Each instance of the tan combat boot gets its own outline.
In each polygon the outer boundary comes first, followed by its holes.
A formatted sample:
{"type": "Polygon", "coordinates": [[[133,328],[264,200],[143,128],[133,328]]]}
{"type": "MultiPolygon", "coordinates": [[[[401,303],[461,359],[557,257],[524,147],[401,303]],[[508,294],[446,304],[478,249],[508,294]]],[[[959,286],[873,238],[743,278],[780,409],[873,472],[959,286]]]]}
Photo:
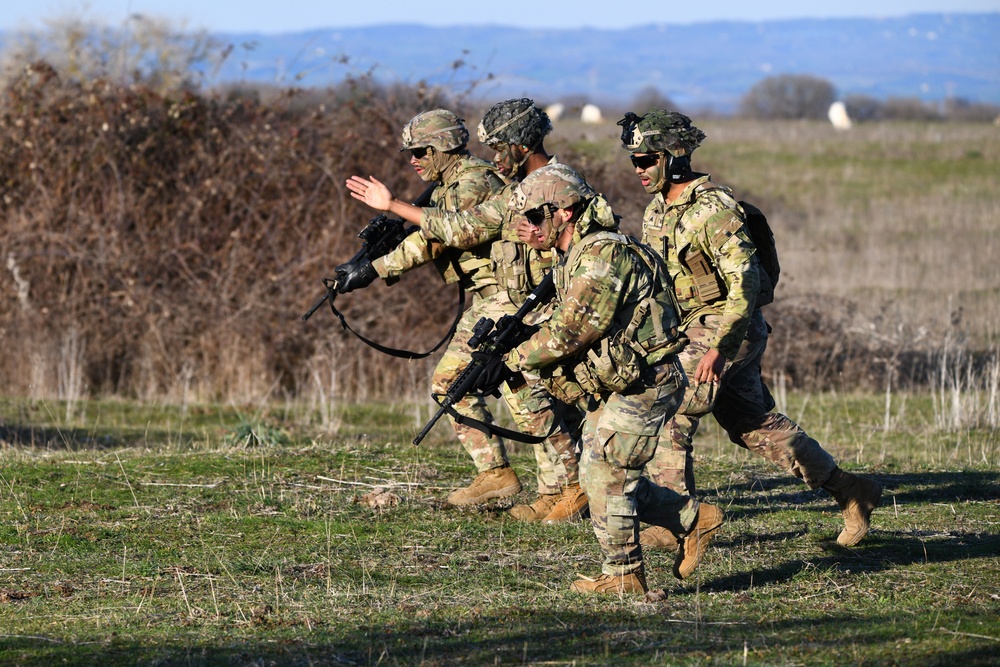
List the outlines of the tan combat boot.
{"type": "Polygon", "coordinates": [[[571,591],[579,593],[595,593],[619,595],[624,594],[645,594],[648,590],[643,570],[641,569],[635,573],[617,576],[602,574],[596,578],[592,578],[581,575],[579,579],[573,582],[570,587],[571,591]]]}
{"type": "Polygon", "coordinates": [[[520,504],[515,506],[509,510],[510,515],[517,520],[527,522],[538,522],[543,520],[551,512],[553,507],[558,503],[561,497],[559,493],[553,494],[543,494],[538,497],[535,502],[529,505],[525,504],[520,504]]]}
{"type": "Polygon", "coordinates": [[[662,549],[674,551],[678,549],[679,545],[678,539],[672,532],[665,528],[658,526],[651,526],[640,531],[640,545],[647,548],[662,549]]]}
{"type": "Polygon", "coordinates": [[[457,506],[475,505],[493,499],[503,498],[515,495],[521,491],[522,487],[513,469],[508,466],[481,472],[469,486],[452,492],[447,496],[447,502],[452,505],[457,506]]]}
{"type": "Polygon", "coordinates": [[[684,579],[691,575],[698,565],[709,543],[723,523],[723,513],[718,507],[704,503],[700,503],[697,518],[694,526],[681,540],[673,570],[674,576],[679,579],[684,579]]]}
{"type": "Polygon", "coordinates": [[[543,520],[544,524],[554,524],[575,521],[581,519],[589,509],[589,500],[578,483],[567,485],[563,490],[558,502],[543,520]]]}
{"type": "Polygon", "coordinates": [[[846,547],[853,546],[860,542],[869,531],[871,513],[879,504],[882,493],[882,486],[873,480],[848,473],[837,467],[829,479],[823,486],[834,498],[841,508],[845,523],[845,527],[838,536],[837,543],[846,547]]]}

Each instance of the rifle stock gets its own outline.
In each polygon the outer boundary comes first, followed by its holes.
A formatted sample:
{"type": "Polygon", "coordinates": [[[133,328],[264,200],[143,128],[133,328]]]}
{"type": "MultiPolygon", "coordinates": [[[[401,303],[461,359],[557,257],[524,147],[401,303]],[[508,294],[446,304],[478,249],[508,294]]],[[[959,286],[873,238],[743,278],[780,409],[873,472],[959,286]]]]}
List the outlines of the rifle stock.
{"type": "Polygon", "coordinates": [[[525,302],[513,316],[505,316],[497,323],[488,318],[481,318],[475,326],[468,344],[474,349],[478,349],[487,353],[487,359],[472,359],[452,384],[439,403],[440,408],[412,441],[414,445],[419,445],[437,422],[452,409],[455,404],[474,391],[487,365],[492,361],[500,358],[526,339],[523,319],[539,304],[548,302],[556,292],[552,276],[550,272],[528,297],[525,302]]]}

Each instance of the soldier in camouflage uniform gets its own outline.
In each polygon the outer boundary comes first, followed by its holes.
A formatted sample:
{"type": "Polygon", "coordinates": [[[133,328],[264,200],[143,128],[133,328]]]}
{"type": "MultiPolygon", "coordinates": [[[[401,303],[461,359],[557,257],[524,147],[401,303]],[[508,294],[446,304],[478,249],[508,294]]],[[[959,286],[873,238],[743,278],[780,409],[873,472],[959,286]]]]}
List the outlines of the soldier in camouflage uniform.
{"type": "MultiPolygon", "coordinates": [[[[544,150],[543,139],[552,129],[547,115],[527,98],[501,101],[486,113],[478,129],[480,140],[495,151],[497,169],[513,181],[482,204],[466,209],[419,208],[393,198],[391,192],[376,179],[351,178],[347,184],[356,198],[420,226],[423,234],[453,248],[490,247],[490,264],[500,289],[483,300],[475,314],[497,320],[505,314],[513,314],[552,267],[555,255],[551,250],[536,251],[518,242],[506,203],[516,182],[535,169],[554,161],[544,150]]],[[[569,410],[553,432],[552,425],[557,421],[554,402],[541,385],[517,378],[499,388],[520,431],[538,436],[552,432],[545,442],[534,446],[539,497],[532,505],[516,505],[510,512],[518,520],[557,523],[579,519],[587,510],[587,499],[580,486],[575,446],[572,436],[574,413],[569,410]]],[[[465,444],[480,473],[469,487],[452,492],[447,501],[454,505],[469,505],[512,494],[506,490],[515,486],[507,480],[516,479],[501,440],[477,436],[474,441],[467,430],[465,444]]],[[[434,382],[434,393],[443,394],[451,382],[434,382]]],[[[453,376],[468,362],[466,355],[453,369],[453,376]]]]}
{"type": "MultiPolygon", "coordinates": [[[[472,351],[467,342],[472,334],[472,328],[479,318],[493,313],[487,300],[500,291],[489,262],[490,242],[458,246],[449,244],[419,228],[407,236],[397,248],[377,260],[348,263],[337,268],[338,291],[345,292],[369,285],[377,277],[385,279],[397,277],[412,269],[433,261],[447,283],[457,282],[472,295],[472,304],[459,321],[454,335],[434,371],[432,385],[435,393],[443,393],[468,362],[472,351]]],[[[441,183],[432,194],[429,210],[453,212],[470,208],[496,194],[506,185],[491,164],[472,155],[467,149],[469,134],[462,120],[450,111],[439,109],[418,114],[403,128],[401,150],[411,151],[410,163],[423,181],[441,183]]],[[[502,468],[507,474],[499,476],[494,498],[512,495],[522,490],[520,483],[507,464],[502,441],[452,421],[457,437],[470,454],[481,472],[502,468]]],[[[454,406],[463,413],[489,423],[492,417],[482,397],[469,396],[454,406]]]]}
{"type": "MultiPolygon", "coordinates": [[[[836,540],[845,547],[857,544],[869,530],[870,515],[882,496],[879,483],[842,471],[829,453],[786,416],[771,410],[776,406],[760,375],[769,328],[759,308],[773,298],[773,287],[759,263],[745,224],[745,214],[728,188],[712,182],[709,175],[692,172],[689,156],[706,136],[681,113],[654,110],[641,117],[629,113],[622,121],[622,140],[645,190],[655,196],[644,213],[642,240],[662,254],[674,284],[688,344],[679,356],[691,384],[669,429],[669,442],[663,442],[647,471],[654,480],[684,493],[694,493],[691,442],[701,417],[711,412],[734,443],[780,466],[812,488],[821,487],[831,493],[841,507],[846,525],[836,540]]],[[[673,547],[672,536],[654,527],[642,532],[644,545],[673,547]]]]}
{"type": "Polygon", "coordinates": [[[661,261],[652,250],[617,232],[618,222],[607,201],[595,193],[577,172],[562,164],[553,164],[530,173],[514,192],[508,206],[527,220],[520,227],[522,238],[536,248],[555,248],[566,254],[554,271],[556,298],[554,312],[531,338],[514,349],[498,367],[485,374],[483,390],[512,369],[538,374],[553,394],[569,403],[587,397],[580,475],[590,501],[591,522],[605,558],[600,577],[582,577],[571,585],[573,591],[588,593],[644,593],[647,589],[638,530],[638,519],[659,525],[679,537],[681,546],[674,564],[674,575],[682,579],[691,575],[723,519],[721,511],[642,477],[643,468],[656,451],[659,432],[678,407],[686,384],[675,354],[684,343],[669,281],[661,261]]]}

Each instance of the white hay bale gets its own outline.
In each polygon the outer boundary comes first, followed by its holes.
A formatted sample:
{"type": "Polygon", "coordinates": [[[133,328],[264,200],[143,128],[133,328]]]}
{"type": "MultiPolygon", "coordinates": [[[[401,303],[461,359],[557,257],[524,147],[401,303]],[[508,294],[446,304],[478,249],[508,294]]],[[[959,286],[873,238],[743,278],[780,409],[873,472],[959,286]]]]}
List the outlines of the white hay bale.
{"type": "Polygon", "coordinates": [[[600,109],[596,105],[587,103],[589,104],[584,105],[581,111],[581,121],[585,123],[601,123],[603,119],[600,109]]]}
{"type": "Polygon", "coordinates": [[[834,128],[841,131],[851,129],[852,123],[847,111],[846,107],[842,101],[835,101],[830,106],[828,112],[828,117],[834,128]]]}
{"type": "Polygon", "coordinates": [[[564,104],[560,103],[555,103],[550,105],[545,108],[545,112],[549,117],[552,122],[557,121],[561,117],[565,110],[564,104]]]}

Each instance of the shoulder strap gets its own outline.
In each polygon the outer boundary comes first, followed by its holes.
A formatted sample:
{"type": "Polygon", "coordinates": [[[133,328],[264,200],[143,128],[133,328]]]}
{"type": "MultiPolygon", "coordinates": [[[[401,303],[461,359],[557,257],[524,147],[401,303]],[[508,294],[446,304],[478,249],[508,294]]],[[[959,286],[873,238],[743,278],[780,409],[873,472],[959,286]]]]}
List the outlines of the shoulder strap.
{"type": "Polygon", "coordinates": [[[464,289],[459,285],[459,300],[456,317],[444,337],[430,350],[426,352],[416,352],[388,347],[369,339],[355,330],[348,324],[344,315],[335,307],[335,280],[324,277],[323,282],[328,291],[330,307],[333,313],[340,321],[343,328],[350,332],[367,345],[380,352],[395,357],[413,360],[426,358],[438,350],[451,339],[464,312],[466,299],[464,289]]]}

